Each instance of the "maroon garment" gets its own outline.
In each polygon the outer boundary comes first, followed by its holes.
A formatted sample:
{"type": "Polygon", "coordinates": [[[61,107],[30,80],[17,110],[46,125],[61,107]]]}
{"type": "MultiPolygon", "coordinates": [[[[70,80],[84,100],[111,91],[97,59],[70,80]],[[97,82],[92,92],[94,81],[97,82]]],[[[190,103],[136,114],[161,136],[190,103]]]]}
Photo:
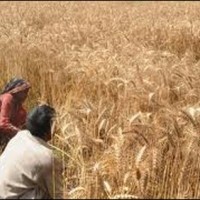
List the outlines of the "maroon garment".
{"type": "Polygon", "coordinates": [[[0,96],[0,135],[6,135],[10,137],[14,136],[21,128],[24,124],[26,119],[26,115],[27,115],[26,111],[22,106],[21,104],[17,104],[17,103],[13,97],[13,95],[9,93],[5,93],[0,96]]]}

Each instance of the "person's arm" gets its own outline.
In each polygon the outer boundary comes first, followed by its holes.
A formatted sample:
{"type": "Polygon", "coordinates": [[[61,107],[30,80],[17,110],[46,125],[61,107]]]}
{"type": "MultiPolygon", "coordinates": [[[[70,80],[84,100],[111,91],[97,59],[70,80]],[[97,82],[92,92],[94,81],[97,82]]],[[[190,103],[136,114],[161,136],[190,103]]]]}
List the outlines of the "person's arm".
{"type": "Polygon", "coordinates": [[[21,106],[18,112],[18,119],[15,123],[16,126],[21,129],[25,129],[26,128],[25,125],[27,114],[26,110],[21,106]]]}
{"type": "Polygon", "coordinates": [[[43,175],[44,177],[45,187],[47,188],[48,192],[52,199],[63,199],[63,194],[62,171],[62,165],[60,161],[59,161],[57,157],[53,156],[52,157],[52,158],[45,170],[43,175]]]}
{"type": "Polygon", "coordinates": [[[20,129],[11,124],[10,120],[11,110],[12,112],[13,100],[13,96],[10,94],[5,94],[3,98],[2,99],[1,107],[0,118],[0,132],[7,134],[11,136],[14,136],[20,129]]]}
{"type": "Polygon", "coordinates": [[[53,174],[54,190],[54,197],[52,198],[57,199],[63,199],[63,191],[64,193],[63,188],[63,168],[61,160],[60,160],[56,157],[54,155],[53,170],[53,174]]]}

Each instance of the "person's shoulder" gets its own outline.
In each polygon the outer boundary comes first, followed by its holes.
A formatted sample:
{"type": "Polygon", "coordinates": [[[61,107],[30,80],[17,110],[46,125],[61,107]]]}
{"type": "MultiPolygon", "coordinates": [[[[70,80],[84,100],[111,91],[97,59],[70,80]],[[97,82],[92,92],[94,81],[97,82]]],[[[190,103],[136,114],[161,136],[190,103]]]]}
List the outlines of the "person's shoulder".
{"type": "MultiPolygon", "coordinates": [[[[15,136],[10,139],[9,143],[16,143],[20,145],[22,145],[22,144],[24,141],[26,137],[26,133],[27,134],[25,130],[22,130],[18,131],[18,132],[15,136]]],[[[26,148],[24,147],[28,144],[24,143],[26,145],[23,145],[23,148],[26,148]]]]}
{"type": "Polygon", "coordinates": [[[9,93],[4,93],[6,94],[2,94],[1,97],[2,101],[12,101],[13,99],[13,95],[9,93]]]}
{"type": "Polygon", "coordinates": [[[53,161],[52,157],[53,159],[53,155],[52,151],[45,149],[46,150],[42,149],[44,150],[40,151],[40,154],[39,151],[37,152],[38,154],[39,152],[38,157],[40,160],[41,167],[42,166],[47,168],[52,166],[52,161],[53,161]]]}

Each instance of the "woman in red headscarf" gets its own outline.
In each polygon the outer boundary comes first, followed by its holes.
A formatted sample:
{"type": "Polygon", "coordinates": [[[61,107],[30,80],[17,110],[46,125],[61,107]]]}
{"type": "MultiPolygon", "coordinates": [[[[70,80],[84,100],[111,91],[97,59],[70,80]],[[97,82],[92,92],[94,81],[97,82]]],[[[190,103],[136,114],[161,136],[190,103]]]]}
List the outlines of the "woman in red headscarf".
{"type": "Polygon", "coordinates": [[[25,122],[27,113],[22,104],[23,104],[27,97],[29,89],[30,89],[30,84],[26,81],[22,79],[16,78],[12,79],[11,79],[9,83],[5,86],[4,90],[1,92],[0,97],[0,145],[4,145],[20,130],[21,130],[25,122]]]}

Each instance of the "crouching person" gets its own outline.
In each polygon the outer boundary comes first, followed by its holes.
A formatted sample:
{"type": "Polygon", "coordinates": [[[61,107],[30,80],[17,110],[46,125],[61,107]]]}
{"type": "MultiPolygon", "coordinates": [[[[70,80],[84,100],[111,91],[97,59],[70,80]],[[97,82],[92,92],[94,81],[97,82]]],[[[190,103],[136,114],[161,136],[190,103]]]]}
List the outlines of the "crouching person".
{"type": "Polygon", "coordinates": [[[63,198],[62,191],[61,177],[62,173],[61,166],[59,162],[55,156],[54,157],[53,151],[47,143],[51,138],[52,131],[53,121],[55,114],[55,110],[51,107],[46,105],[42,105],[34,108],[29,114],[26,121],[26,129],[18,132],[9,142],[7,146],[4,151],[0,157],[0,198],[7,199],[52,199],[63,198]]]}

